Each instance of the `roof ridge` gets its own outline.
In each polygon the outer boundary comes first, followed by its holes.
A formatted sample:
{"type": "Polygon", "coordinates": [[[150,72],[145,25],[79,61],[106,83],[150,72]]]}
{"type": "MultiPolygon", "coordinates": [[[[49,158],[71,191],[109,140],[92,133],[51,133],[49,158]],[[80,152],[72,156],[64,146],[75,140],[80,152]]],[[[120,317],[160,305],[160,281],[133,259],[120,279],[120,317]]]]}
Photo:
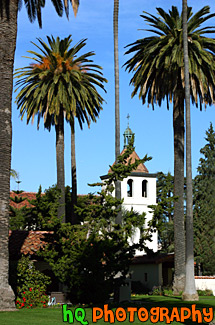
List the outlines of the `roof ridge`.
{"type": "MultiPolygon", "coordinates": [[[[149,173],[149,172],[147,168],[144,163],[140,163],[137,168],[132,171],[132,173],[133,173],[137,172],[136,173],[140,172],[149,173]]],[[[134,163],[136,159],[139,160],[141,160],[139,156],[136,152],[135,150],[134,150],[127,159],[126,162],[127,165],[128,163],[128,162],[131,158],[131,163],[134,163]]],[[[121,153],[120,156],[125,152],[126,148],[124,148],[121,153]]],[[[108,172],[109,173],[113,172],[112,171],[111,168],[110,168],[108,172]]],[[[115,165],[115,162],[114,162],[111,167],[113,166],[115,165]]]]}

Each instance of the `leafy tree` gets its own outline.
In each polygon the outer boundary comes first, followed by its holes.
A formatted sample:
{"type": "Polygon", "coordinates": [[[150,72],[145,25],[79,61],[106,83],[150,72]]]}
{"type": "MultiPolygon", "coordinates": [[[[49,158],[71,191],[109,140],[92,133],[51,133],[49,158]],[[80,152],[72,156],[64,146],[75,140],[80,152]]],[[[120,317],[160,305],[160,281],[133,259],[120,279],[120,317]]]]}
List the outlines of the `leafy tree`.
{"type": "MultiPolygon", "coordinates": [[[[13,230],[49,230],[53,228],[56,224],[60,222],[59,217],[58,219],[57,214],[59,203],[60,191],[56,186],[52,186],[43,193],[40,185],[36,198],[32,200],[27,200],[33,207],[25,207],[27,206],[15,208],[10,205],[10,229],[13,230]]],[[[10,199],[16,203],[22,202],[27,198],[23,197],[15,196],[15,198],[10,199]]]]}
{"type": "MultiPolygon", "coordinates": [[[[10,205],[10,230],[52,230],[60,221],[57,214],[59,203],[60,192],[56,185],[51,186],[42,193],[41,185],[39,188],[35,199],[30,200],[25,197],[20,197],[18,194],[24,191],[13,191],[18,195],[13,198],[10,199],[16,203],[20,203],[27,199],[27,200],[31,205],[31,207],[19,207],[15,208],[10,205]]],[[[71,214],[71,196],[70,187],[67,186],[65,189],[65,196],[66,216],[68,219],[71,214]]],[[[85,207],[86,198],[85,196],[79,196],[77,202],[77,207],[85,207]]],[[[78,223],[84,220],[79,215],[78,222],[78,223]]]]}
{"type": "Polygon", "coordinates": [[[47,235],[47,244],[45,248],[41,253],[45,260],[49,262],[55,275],[64,283],[68,286],[70,294],[70,298],[72,302],[90,303],[104,302],[114,290],[117,287],[125,280],[128,270],[130,261],[134,254],[136,249],[145,248],[145,240],[150,238],[150,234],[147,229],[143,227],[145,219],[145,213],[139,216],[133,211],[125,213],[122,224],[116,224],[116,217],[121,210],[121,205],[122,201],[112,196],[113,186],[116,180],[120,180],[127,175],[141,162],[148,160],[147,155],[143,160],[137,161],[133,164],[123,165],[126,161],[133,149],[131,145],[124,154],[119,158],[120,162],[112,167],[112,171],[101,192],[96,196],[91,194],[83,200],[81,206],[77,208],[77,213],[82,221],[82,223],[74,226],[62,224],[58,224],[55,228],[54,234],[47,235]],[[139,244],[129,245],[128,240],[131,236],[135,227],[139,227],[141,231],[142,236],[139,244]],[[120,271],[121,277],[115,277],[120,271]]]}
{"type": "MultiPolygon", "coordinates": [[[[21,88],[16,100],[21,117],[27,114],[27,123],[37,115],[38,119],[38,128],[41,117],[44,117],[44,126],[50,130],[52,125],[55,125],[56,135],[57,184],[58,187],[61,191],[61,197],[59,206],[58,217],[62,217],[65,223],[65,198],[64,153],[64,115],[71,126],[72,138],[74,142],[74,118],[77,116],[81,129],[85,120],[89,126],[90,121],[95,121],[102,107],[103,99],[97,91],[96,86],[104,90],[103,83],[107,81],[102,76],[101,67],[94,64],[90,57],[94,55],[94,52],[90,52],[77,56],[82,49],[86,44],[86,40],[82,40],[71,48],[71,35],[66,38],[61,40],[59,38],[47,37],[48,41],[48,45],[40,39],[38,39],[40,46],[33,43],[41,52],[27,51],[35,56],[30,58],[35,62],[26,67],[18,69],[14,76],[19,79],[16,83],[17,89],[21,88]]],[[[73,204],[77,202],[76,167],[74,163],[75,158],[74,143],[71,147],[73,184],[73,204]]]]}
{"type": "Polygon", "coordinates": [[[54,226],[54,225],[59,223],[60,221],[57,214],[58,210],[59,203],[60,191],[57,186],[53,186],[48,189],[42,194],[42,190],[41,186],[40,186],[35,200],[30,200],[30,203],[34,206],[31,208],[30,217],[27,224],[28,231],[29,230],[31,229],[36,230],[51,230],[54,226]]]}
{"type": "MultiPolygon", "coordinates": [[[[172,5],[172,9],[167,13],[161,8],[157,8],[160,18],[145,12],[142,16],[145,20],[153,29],[147,30],[157,35],[137,40],[132,44],[126,54],[134,53],[133,57],[126,62],[126,70],[135,72],[130,83],[134,85],[134,89],[132,93],[132,97],[138,93],[144,105],[146,101],[154,107],[155,102],[159,107],[164,99],[167,101],[167,108],[169,108],[169,102],[173,102],[174,155],[174,195],[179,198],[175,203],[174,216],[175,262],[174,292],[177,293],[184,289],[185,279],[185,242],[184,219],[184,201],[183,197],[184,191],[184,106],[185,94],[183,36],[182,15],[179,15],[178,9],[172,5]]],[[[211,105],[214,101],[215,75],[214,63],[215,44],[215,40],[204,36],[204,34],[214,32],[213,26],[201,28],[201,24],[206,21],[215,16],[215,14],[209,14],[210,8],[206,6],[193,15],[191,7],[188,8],[187,18],[189,57],[189,66],[190,94],[192,102],[202,109],[202,103],[211,105]]]]}
{"type": "MultiPolygon", "coordinates": [[[[10,230],[18,230],[16,229],[22,230],[26,229],[27,219],[28,219],[29,211],[30,209],[25,206],[16,208],[17,207],[13,207],[10,203],[10,213],[9,226],[10,230]]],[[[15,203],[18,204],[25,201],[26,199],[26,197],[20,196],[18,195],[24,191],[12,191],[16,194],[14,198],[10,196],[10,200],[15,203]]]]}
{"type": "Polygon", "coordinates": [[[151,206],[153,213],[153,217],[150,224],[153,228],[157,228],[158,234],[158,239],[161,252],[168,253],[174,252],[174,229],[173,225],[174,213],[174,203],[176,199],[173,194],[174,190],[174,177],[169,173],[166,175],[161,172],[157,174],[157,205],[151,206]]]}
{"type": "Polygon", "coordinates": [[[215,273],[214,257],[215,251],[215,240],[214,242],[215,234],[215,133],[211,122],[209,129],[206,132],[206,145],[199,151],[203,156],[200,158],[199,165],[197,169],[198,173],[194,180],[194,249],[196,262],[201,265],[201,268],[204,275],[214,275],[215,273]]]}
{"type": "MultiPolygon", "coordinates": [[[[0,301],[1,309],[6,309],[14,307],[14,295],[8,284],[8,269],[9,265],[8,260],[8,227],[10,180],[11,158],[12,129],[11,120],[11,107],[13,84],[13,73],[14,57],[16,45],[17,27],[17,20],[18,8],[21,8],[22,0],[15,1],[13,0],[0,0],[0,9],[1,13],[0,18],[0,41],[1,45],[0,52],[0,68],[1,72],[0,87],[0,96],[1,100],[0,107],[1,116],[0,121],[0,168],[1,172],[0,177],[0,212],[1,210],[0,218],[0,272],[1,276],[0,285],[0,301]]],[[[45,5],[45,0],[41,1],[33,0],[24,0],[30,22],[32,22],[37,18],[40,26],[42,27],[41,10],[45,5]]],[[[52,2],[58,15],[62,16],[63,12],[63,4],[62,0],[52,0],[52,2]]],[[[79,2],[78,0],[72,0],[73,8],[76,14],[79,2]]],[[[67,13],[68,1],[64,0],[64,5],[67,13]]]]}

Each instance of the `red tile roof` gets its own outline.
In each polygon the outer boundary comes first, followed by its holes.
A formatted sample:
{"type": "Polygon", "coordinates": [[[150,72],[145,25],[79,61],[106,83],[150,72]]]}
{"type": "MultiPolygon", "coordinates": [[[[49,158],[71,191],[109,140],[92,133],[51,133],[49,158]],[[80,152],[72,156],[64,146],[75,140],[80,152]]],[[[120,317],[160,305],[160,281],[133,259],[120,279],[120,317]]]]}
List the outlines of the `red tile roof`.
{"type": "Polygon", "coordinates": [[[170,254],[162,253],[155,253],[157,254],[150,255],[146,255],[146,254],[139,256],[135,256],[132,260],[132,265],[143,264],[149,264],[153,263],[157,264],[167,262],[173,262],[174,260],[174,253],[168,253],[170,254]]]}
{"type": "Polygon", "coordinates": [[[12,231],[10,229],[9,234],[9,249],[10,259],[15,259],[15,260],[19,258],[21,254],[28,255],[26,254],[34,255],[39,249],[44,247],[46,244],[45,240],[44,242],[45,234],[52,233],[54,232],[49,231],[24,231],[20,230],[12,231]]]}
{"type": "MultiPolygon", "coordinates": [[[[131,172],[134,172],[139,173],[137,172],[149,173],[149,172],[145,165],[141,163],[140,163],[138,167],[134,170],[131,172]]],[[[134,150],[131,155],[129,157],[126,162],[126,166],[131,158],[131,163],[134,163],[136,159],[139,160],[140,160],[140,158],[134,150]]],[[[122,150],[121,155],[125,152],[126,149],[123,149],[123,152],[122,150]]],[[[108,173],[112,172],[111,171],[111,169],[109,169],[108,173]]],[[[114,161],[114,164],[112,166],[116,163],[114,161]]]]}
{"type": "MultiPolygon", "coordinates": [[[[35,200],[36,198],[37,193],[33,192],[23,192],[19,194],[17,194],[12,191],[10,193],[10,197],[12,198],[19,197],[24,198],[26,199],[21,202],[17,203],[10,199],[10,206],[14,207],[12,208],[17,208],[17,209],[25,207],[27,208],[31,208],[35,206],[28,201],[35,200]]],[[[78,195],[78,197],[84,197],[88,196],[84,194],[82,195],[78,195]]],[[[44,193],[41,194],[44,195],[44,193]]]]}
{"type": "Polygon", "coordinates": [[[215,279],[215,276],[195,276],[195,279],[215,279]]]}
{"type": "Polygon", "coordinates": [[[21,202],[17,203],[10,199],[10,206],[12,206],[14,208],[22,208],[26,206],[26,208],[31,208],[34,206],[28,201],[35,200],[36,198],[36,194],[38,193],[30,192],[24,192],[17,194],[12,191],[10,193],[10,197],[15,198],[17,196],[19,198],[25,198],[25,200],[21,202]]]}

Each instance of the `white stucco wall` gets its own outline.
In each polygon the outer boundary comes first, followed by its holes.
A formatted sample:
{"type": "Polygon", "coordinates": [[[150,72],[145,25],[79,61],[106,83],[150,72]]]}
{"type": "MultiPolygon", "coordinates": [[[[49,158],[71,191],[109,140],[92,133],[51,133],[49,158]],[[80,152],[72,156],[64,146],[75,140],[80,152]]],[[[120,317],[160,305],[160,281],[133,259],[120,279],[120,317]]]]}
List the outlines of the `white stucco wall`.
{"type": "Polygon", "coordinates": [[[134,281],[140,281],[144,286],[150,290],[155,286],[161,286],[162,284],[162,265],[161,263],[159,264],[143,264],[145,265],[139,264],[135,265],[131,265],[129,271],[131,275],[131,280],[134,281]],[[147,281],[145,281],[145,277],[147,277],[147,281]]]}
{"type": "Polygon", "coordinates": [[[197,291],[198,290],[207,290],[205,289],[212,290],[213,292],[214,297],[215,295],[215,276],[210,276],[212,277],[206,276],[195,276],[195,282],[197,291]]]}
{"type": "MultiPolygon", "coordinates": [[[[147,177],[145,173],[144,177],[137,174],[137,176],[130,176],[124,179],[121,183],[121,195],[124,200],[123,204],[123,208],[130,211],[133,207],[133,210],[141,214],[141,213],[146,212],[146,228],[148,223],[152,219],[152,215],[151,210],[147,205],[156,205],[156,176],[151,177],[147,177]],[[147,197],[142,197],[142,181],[147,180],[147,197]],[[131,179],[132,181],[132,197],[127,196],[127,182],[131,179]]],[[[152,241],[147,241],[147,246],[155,252],[158,250],[158,235],[156,231],[151,237],[152,241]]],[[[137,229],[132,239],[133,244],[139,242],[140,234],[139,229],[137,229]]],[[[136,250],[136,256],[141,255],[145,252],[136,250]]]]}
{"type": "MultiPolygon", "coordinates": [[[[129,211],[132,209],[140,214],[144,212],[146,213],[146,219],[145,226],[147,227],[148,223],[152,218],[151,209],[147,206],[152,205],[156,205],[156,174],[140,173],[136,173],[134,172],[128,177],[124,179],[121,183],[121,196],[123,199],[123,208],[129,211]],[[147,197],[142,197],[142,183],[145,179],[147,182],[147,197]],[[127,191],[127,184],[128,180],[132,180],[132,197],[129,197],[127,191]]],[[[151,237],[152,241],[147,241],[147,246],[155,252],[158,250],[158,233],[154,232],[151,237]]],[[[140,232],[137,228],[131,240],[132,243],[138,243],[140,236],[140,232]]],[[[136,256],[144,254],[144,251],[140,251],[136,250],[136,256]]],[[[112,195],[115,196],[115,191],[113,191],[112,195]]]]}
{"type": "Polygon", "coordinates": [[[156,177],[138,176],[138,173],[137,176],[130,176],[124,179],[121,183],[121,194],[124,199],[124,205],[134,205],[138,207],[143,206],[147,207],[147,205],[156,204],[156,177]],[[133,182],[133,193],[132,197],[128,197],[127,194],[127,182],[130,178],[133,182]],[[143,181],[146,180],[148,184],[147,189],[147,197],[142,197],[142,181],[143,181]]]}

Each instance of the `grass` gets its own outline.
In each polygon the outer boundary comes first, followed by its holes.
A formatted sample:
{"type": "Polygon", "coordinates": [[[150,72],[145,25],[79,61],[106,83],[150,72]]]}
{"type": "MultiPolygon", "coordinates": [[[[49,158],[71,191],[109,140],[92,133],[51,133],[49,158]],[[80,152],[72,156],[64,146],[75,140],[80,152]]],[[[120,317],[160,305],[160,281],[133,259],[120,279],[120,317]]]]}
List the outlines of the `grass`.
{"type": "MultiPolygon", "coordinates": [[[[12,325],[16,324],[29,325],[27,324],[36,325],[40,324],[43,325],[67,324],[63,322],[62,315],[62,308],[55,308],[39,309],[40,308],[31,310],[27,309],[23,309],[12,312],[0,312],[0,325],[12,325]]],[[[192,302],[184,302],[178,297],[150,296],[137,296],[132,298],[132,302],[120,306],[125,309],[130,306],[139,308],[144,307],[149,311],[153,307],[166,307],[170,312],[173,307],[181,308],[182,307],[187,307],[191,309],[192,302]]],[[[195,303],[197,309],[202,311],[202,308],[207,308],[211,307],[215,310],[215,297],[200,297],[199,301],[195,303]]],[[[92,322],[92,308],[85,308],[86,313],[85,320],[87,320],[89,325],[94,324],[103,325],[110,324],[109,320],[105,323],[103,318],[99,320],[95,323],[92,322]]],[[[147,322],[143,322],[139,321],[136,314],[133,324],[152,324],[149,319],[147,322]]],[[[129,318],[128,314],[126,320],[122,322],[115,321],[115,324],[120,324],[127,325],[132,324],[129,322],[129,318]]],[[[184,324],[191,324],[196,323],[189,319],[184,321],[184,324]]],[[[165,324],[165,317],[163,322],[158,322],[155,324],[165,324]]],[[[174,321],[170,324],[179,324],[179,322],[174,321]]],[[[80,324],[80,322],[74,321],[74,325],[80,324]]],[[[74,307],[70,309],[74,312],[74,307]]],[[[103,309],[103,305],[101,308],[103,309]]]]}

